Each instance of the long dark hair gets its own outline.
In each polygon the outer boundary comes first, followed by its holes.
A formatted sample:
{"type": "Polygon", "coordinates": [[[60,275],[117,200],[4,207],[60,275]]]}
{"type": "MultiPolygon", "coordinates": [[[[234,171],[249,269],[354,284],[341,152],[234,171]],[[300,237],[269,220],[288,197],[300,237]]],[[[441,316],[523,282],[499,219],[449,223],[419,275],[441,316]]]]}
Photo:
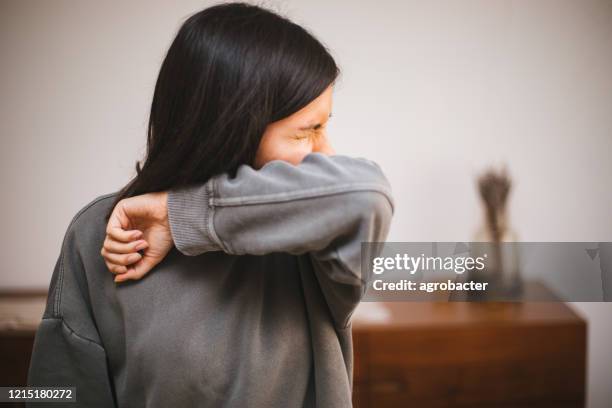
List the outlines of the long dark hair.
{"type": "Polygon", "coordinates": [[[122,198],[204,182],[214,175],[227,172],[233,176],[240,164],[252,164],[262,136],[268,124],[291,115],[310,103],[338,78],[340,71],[328,49],[303,27],[276,13],[256,5],[240,2],[216,4],[191,16],[182,24],[162,63],[155,88],[148,125],[146,158],[143,165],[136,163],[136,176],[120,191],[106,217],[107,221],[114,207],[122,198]]]}

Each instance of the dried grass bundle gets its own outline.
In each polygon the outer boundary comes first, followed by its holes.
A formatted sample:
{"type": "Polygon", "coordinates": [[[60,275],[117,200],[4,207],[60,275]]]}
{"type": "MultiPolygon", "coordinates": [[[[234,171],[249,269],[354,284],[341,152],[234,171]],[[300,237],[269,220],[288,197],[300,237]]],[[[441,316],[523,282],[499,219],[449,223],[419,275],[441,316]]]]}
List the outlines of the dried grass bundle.
{"type": "Polygon", "coordinates": [[[487,227],[494,242],[500,242],[507,225],[506,212],[506,207],[512,183],[505,164],[500,171],[490,168],[478,177],[478,188],[485,207],[487,227]]]}

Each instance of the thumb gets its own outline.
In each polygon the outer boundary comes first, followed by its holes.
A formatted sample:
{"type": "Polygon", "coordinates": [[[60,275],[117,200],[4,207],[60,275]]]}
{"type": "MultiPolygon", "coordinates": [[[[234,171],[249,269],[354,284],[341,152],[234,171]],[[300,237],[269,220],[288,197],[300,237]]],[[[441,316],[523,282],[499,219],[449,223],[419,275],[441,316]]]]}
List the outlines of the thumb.
{"type": "Polygon", "coordinates": [[[120,208],[120,212],[127,220],[131,219],[148,216],[150,211],[151,201],[150,194],[144,194],[127,198],[120,201],[117,206],[120,208]]]}

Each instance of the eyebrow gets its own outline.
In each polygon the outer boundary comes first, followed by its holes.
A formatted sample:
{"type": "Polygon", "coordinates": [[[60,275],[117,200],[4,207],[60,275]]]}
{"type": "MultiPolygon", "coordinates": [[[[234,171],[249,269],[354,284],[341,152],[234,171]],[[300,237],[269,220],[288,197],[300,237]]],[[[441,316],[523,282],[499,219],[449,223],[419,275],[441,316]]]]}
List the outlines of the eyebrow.
{"type": "MultiPolygon", "coordinates": [[[[317,124],[312,124],[304,127],[300,127],[299,130],[315,130],[322,126],[321,123],[315,123],[317,124]]],[[[329,117],[332,117],[332,112],[330,112],[329,117]]]]}

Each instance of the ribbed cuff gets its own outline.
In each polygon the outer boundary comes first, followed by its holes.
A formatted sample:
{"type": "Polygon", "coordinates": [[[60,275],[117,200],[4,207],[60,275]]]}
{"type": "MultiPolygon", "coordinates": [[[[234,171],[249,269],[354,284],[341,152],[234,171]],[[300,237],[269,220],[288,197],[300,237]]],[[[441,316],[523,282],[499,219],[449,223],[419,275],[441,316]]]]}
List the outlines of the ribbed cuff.
{"type": "Polygon", "coordinates": [[[176,248],[185,255],[194,256],[205,252],[222,250],[220,245],[216,243],[211,232],[213,227],[212,208],[208,202],[211,195],[211,180],[203,184],[172,189],[168,191],[168,216],[171,233],[176,248]]]}

